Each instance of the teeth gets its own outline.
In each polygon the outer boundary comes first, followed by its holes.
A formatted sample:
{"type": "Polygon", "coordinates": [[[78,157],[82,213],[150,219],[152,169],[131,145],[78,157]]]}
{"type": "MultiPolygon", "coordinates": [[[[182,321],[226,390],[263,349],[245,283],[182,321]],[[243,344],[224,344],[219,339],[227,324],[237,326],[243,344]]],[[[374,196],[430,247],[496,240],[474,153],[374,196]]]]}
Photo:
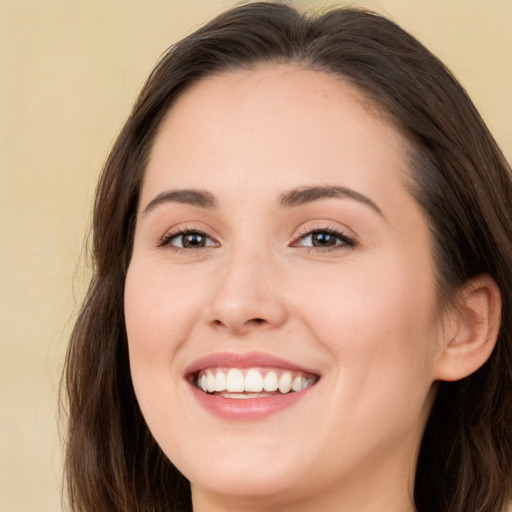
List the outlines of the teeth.
{"type": "Polygon", "coordinates": [[[277,375],[274,371],[270,371],[265,377],[264,380],[264,390],[268,392],[272,392],[277,390],[279,386],[279,381],[277,375]]]}
{"type": "Polygon", "coordinates": [[[216,383],[216,377],[211,373],[213,372],[208,371],[207,374],[207,384],[208,392],[210,392],[210,393],[215,391],[216,383]]]}
{"type": "Polygon", "coordinates": [[[227,390],[226,389],[226,374],[223,372],[217,372],[216,377],[216,382],[215,391],[219,392],[227,390]]]}
{"type": "Polygon", "coordinates": [[[245,377],[245,392],[262,392],[264,384],[264,380],[261,374],[256,370],[252,369],[248,371],[245,377]]]}
{"type": "Polygon", "coordinates": [[[226,390],[229,392],[241,392],[245,391],[245,381],[244,376],[240,370],[236,369],[230,369],[227,375],[226,390]]]}
{"type": "Polygon", "coordinates": [[[303,379],[299,376],[298,376],[294,378],[291,385],[291,389],[296,392],[301,390],[302,388],[302,381],[303,379]]]}
{"type": "Polygon", "coordinates": [[[280,377],[279,382],[279,391],[284,394],[290,392],[292,385],[292,376],[290,372],[286,372],[280,377]]]}
{"type": "Polygon", "coordinates": [[[245,374],[240,370],[236,368],[226,369],[211,369],[200,372],[197,378],[197,387],[204,392],[211,393],[217,392],[222,394],[223,396],[231,394],[230,398],[248,398],[260,396],[270,396],[266,393],[273,393],[277,391],[282,394],[301,391],[311,386],[316,382],[316,377],[309,375],[305,375],[301,372],[283,371],[279,377],[278,371],[273,370],[267,371],[253,368],[246,371],[245,374]],[[252,395],[244,395],[244,393],[249,393],[252,395]]]}

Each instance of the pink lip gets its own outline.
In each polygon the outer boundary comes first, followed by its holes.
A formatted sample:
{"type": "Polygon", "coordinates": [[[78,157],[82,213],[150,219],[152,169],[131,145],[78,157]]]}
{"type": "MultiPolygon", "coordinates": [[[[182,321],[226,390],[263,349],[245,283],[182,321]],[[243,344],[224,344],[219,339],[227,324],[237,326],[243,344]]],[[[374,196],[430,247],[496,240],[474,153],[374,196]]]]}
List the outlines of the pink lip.
{"type": "Polygon", "coordinates": [[[240,399],[232,399],[205,393],[194,385],[193,375],[205,368],[220,367],[233,367],[241,369],[255,367],[270,367],[303,372],[318,376],[318,372],[308,369],[285,360],[268,354],[252,352],[243,354],[229,353],[218,353],[201,358],[190,365],[185,372],[185,376],[193,395],[200,405],[215,416],[225,420],[254,420],[263,419],[290,407],[308,396],[315,385],[301,391],[284,394],[277,394],[267,397],[240,399]]]}
{"type": "Polygon", "coordinates": [[[254,420],[263,419],[271,415],[290,407],[306,397],[315,386],[312,386],[301,391],[280,395],[274,395],[264,398],[231,399],[205,393],[194,386],[190,383],[190,387],[194,396],[201,406],[211,413],[220,418],[226,420],[254,420]]]}
{"type": "Polygon", "coordinates": [[[188,367],[185,372],[186,375],[198,372],[203,369],[215,367],[230,367],[242,369],[244,368],[267,367],[279,368],[294,371],[301,371],[305,373],[310,373],[314,375],[318,375],[317,371],[297,365],[281,358],[268,354],[256,352],[252,352],[240,354],[228,352],[219,352],[203,357],[197,360],[188,367]]]}

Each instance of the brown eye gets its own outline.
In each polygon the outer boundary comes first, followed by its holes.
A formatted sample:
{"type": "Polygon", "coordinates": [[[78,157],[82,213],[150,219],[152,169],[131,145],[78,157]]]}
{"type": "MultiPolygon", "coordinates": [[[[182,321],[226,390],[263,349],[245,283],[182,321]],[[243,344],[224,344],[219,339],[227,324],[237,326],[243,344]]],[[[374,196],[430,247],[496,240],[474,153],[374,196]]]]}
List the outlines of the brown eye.
{"type": "Polygon", "coordinates": [[[215,247],[219,245],[209,236],[199,231],[187,231],[185,232],[180,232],[169,235],[160,243],[160,246],[170,246],[182,249],[199,249],[209,247],[215,247]]]}
{"type": "Polygon", "coordinates": [[[323,249],[327,249],[349,247],[353,247],[356,245],[355,241],[345,235],[341,232],[323,229],[325,230],[316,230],[302,236],[294,245],[296,246],[314,248],[323,249]]]}
{"type": "Polygon", "coordinates": [[[312,246],[315,247],[331,247],[336,245],[339,243],[339,239],[335,236],[329,233],[321,232],[311,234],[312,246]]]}
{"type": "MultiPolygon", "coordinates": [[[[206,245],[207,237],[200,233],[188,233],[190,234],[185,234],[178,236],[175,240],[181,239],[181,246],[184,248],[192,248],[205,247],[206,245]]],[[[172,244],[175,245],[177,244],[172,244]]]]}

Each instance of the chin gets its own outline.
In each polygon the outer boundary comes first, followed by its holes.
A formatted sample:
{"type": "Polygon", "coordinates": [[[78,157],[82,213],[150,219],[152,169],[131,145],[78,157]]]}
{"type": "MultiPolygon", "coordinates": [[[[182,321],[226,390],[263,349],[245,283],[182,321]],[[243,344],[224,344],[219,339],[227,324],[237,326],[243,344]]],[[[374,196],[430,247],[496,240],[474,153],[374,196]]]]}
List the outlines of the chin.
{"type": "Polygon", "coordinates": [[[296,457],[298,449],[292,449],[287,453],[262,443],[254,443],[250,446],[247,441],[234,443],[229,451],[228,449],[211,447],[211,451],[184,457],[183,461],[174,461],[177,466],[191,483],[193,487],[202,489],[216,494],[241,498],[264,499],[271,499],[286,495],[292,495],[304,487],[307,477],[304,464],[296,457]],[[193,464],[197,458],[202,459],[201,463],[193,464]]]}

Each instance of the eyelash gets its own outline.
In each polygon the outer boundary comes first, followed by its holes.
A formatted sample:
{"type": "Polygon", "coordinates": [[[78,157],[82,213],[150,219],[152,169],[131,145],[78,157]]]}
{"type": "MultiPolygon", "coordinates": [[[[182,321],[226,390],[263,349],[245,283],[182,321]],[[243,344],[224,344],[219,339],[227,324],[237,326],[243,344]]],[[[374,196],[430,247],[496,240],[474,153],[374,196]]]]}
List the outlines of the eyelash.
{"type": "Polygon", "coordinates": [[[181,230],[167,234],[158,242],[158,247],[168,247],[173,250],[178,251],[185,251],[198,250],[210,247],[216,247],[220,244],[203,231],[196,229],[190,229],[186,228],[181,230]],[[172,245],[172,241],[180,237],[183,237],[187,235],[195,235],[199,237],[203,237],[212,241],[213,244],[200,247],[188,247],[190,248],[176,246],[172,245]]]}
{"type": "Polygon", "coordinates": [[[357,246],[356,241],[348,236],[343,231],[330,227],[321,227],[323,228],[306,229],[292,244],[293,247],[300,247],[299,242],[303,241],[307,238],[316,235],[327,235],[338,239],[335,245],[331,246],[318,247],[312,246],[301,246],[309,251],[316,251],[328,252],[338,250],[354,248],[357,246]]]}
{"type": "MultiPolygon", "coordinates": [[[[328,227],[323,228],[307,229],[294,240],[291,244],[292,247],[301,247],[310,251],[315,251],[327,252],[357,247],[357,242],[353,239],[348,237],[343,231],[328,227]],[[303,246],[299,243],[303,241],[308,237],[312,237],[315,235],[327,235],[339,239],[335,245],[322,247],[318,246],[303,246]]],[[[158,247],[167,247],[175,251],[193,251],[200,250],[211,247],[218,247],[220,244],[206,233],[197,229],[190,229],[186,228],[181,230],[167,234],[158,242],[158,247]],[[211,244],[198,247],[181,247],[172,245],[172,241],[178,238],[188,235],[195,235],[210,240],[211,244]]]]}

